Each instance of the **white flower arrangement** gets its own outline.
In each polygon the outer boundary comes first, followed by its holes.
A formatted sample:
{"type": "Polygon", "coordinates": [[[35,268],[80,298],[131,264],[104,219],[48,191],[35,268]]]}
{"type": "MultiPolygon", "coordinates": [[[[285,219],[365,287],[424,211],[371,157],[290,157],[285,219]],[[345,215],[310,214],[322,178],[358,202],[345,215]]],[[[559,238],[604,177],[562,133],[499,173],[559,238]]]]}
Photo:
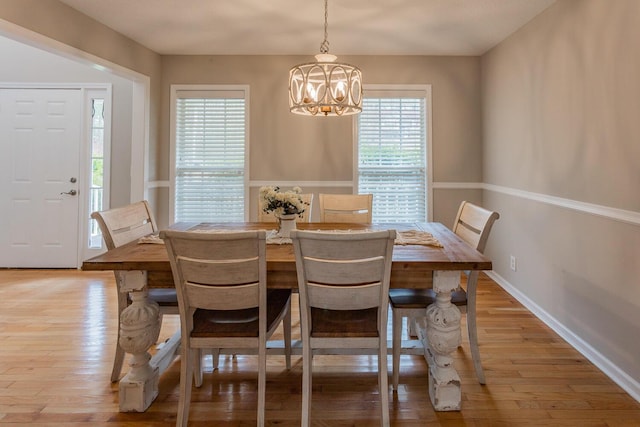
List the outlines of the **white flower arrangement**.
{"type": "Polygon", "coordinates": [[[260,208],[265,212],[273,212],[276,217],[283,215],[289,215],[294,214],[300,216],[305,212],[308,203],[303,201],[301,196],[302,188],[295,186],[291,191],[281,191],[278,186],[265,186],[260,188],[260,208]]]}

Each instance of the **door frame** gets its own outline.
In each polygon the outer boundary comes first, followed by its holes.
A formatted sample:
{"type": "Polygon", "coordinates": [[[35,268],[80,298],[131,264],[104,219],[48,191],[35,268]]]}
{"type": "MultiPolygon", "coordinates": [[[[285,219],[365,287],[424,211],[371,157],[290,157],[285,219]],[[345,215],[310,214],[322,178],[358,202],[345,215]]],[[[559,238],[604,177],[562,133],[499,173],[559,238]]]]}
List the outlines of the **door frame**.
{"type": "Polygon", "coordinates": [[[91,164],[90,140],[91,136],[91,124],[90,102],[93,95],[103,92],[105,101],[104,167],[104,191],[103,195],[106,209],[109,205],[110,195],[110,172],[111,168],[110,155],[111,148],[112,90],[112,84],[108,83],[101,84],[71,83],[40,83],[0,82],[0,90],[6,89],[17,90],[23,89],[30,90],[36,89],[41,90],[79,90],[81,95],[80,115],[76,118],[80,123],[80,138],[78,158],[79,163],[78,168],[78,212],[77,235],[76,268],[82,265],[83,260],[101,253],[105,249],[91,249],[88,245],[88,221],[90,217],[89,190],[89,183],[91,164]]]}

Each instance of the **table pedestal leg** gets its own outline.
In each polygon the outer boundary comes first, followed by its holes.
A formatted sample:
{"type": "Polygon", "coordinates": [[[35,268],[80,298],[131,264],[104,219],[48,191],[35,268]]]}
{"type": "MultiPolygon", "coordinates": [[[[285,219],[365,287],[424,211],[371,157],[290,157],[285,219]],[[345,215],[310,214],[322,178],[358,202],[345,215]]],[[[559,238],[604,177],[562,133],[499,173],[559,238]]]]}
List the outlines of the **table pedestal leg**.
{"type": "Polygon", "coordinates": [[[158,395],[159,368],[150,366],[151,355],[147,352],[149,348],[157,342],[160,330],[160,313],[158,304],[148,299],[146,289],[131,293],[132,304],[122,311],[121,318],[120,345],[128,353],[132,354],[130,365],[131,369],[119,383],[119,400],[121,412],[144,412],[158,395]]]}
{"type": "Polygon", "coordinates": [[[432,404],[436,411],[453,411],[460,410],[461,404],[461,389],[459,376],[454,367],[453,360],[451,353],[457,349],[461,342],[460,320],[461,316],[460,310],[451,303],[451,292],[459,287],[460,281],[460,271],[434,271],[433,288],[437,295],[436,302],[428,307],[426,312],[427,322],[427,347],[425,353],[429,362],[429,391],[432,404]]]}

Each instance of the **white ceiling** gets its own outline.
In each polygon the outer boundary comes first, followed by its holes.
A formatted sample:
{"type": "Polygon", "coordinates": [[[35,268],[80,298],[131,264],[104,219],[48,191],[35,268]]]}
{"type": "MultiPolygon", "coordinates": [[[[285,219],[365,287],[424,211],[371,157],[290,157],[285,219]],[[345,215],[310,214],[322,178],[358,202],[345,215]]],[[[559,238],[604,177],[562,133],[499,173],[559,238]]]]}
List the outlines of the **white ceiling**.
{"type": "MultiPolygon", "coordinates": [[[[245,55],[268,54],[290,54],[313,55],[319,52],[324,35],[324,2],[319,0],[59,0],[160,54],[238,54],[245,55]]],[[[481,55],[511,34],[557,0],[329,0],[328,35],[331,54],[379,55],[481,55]]]]}

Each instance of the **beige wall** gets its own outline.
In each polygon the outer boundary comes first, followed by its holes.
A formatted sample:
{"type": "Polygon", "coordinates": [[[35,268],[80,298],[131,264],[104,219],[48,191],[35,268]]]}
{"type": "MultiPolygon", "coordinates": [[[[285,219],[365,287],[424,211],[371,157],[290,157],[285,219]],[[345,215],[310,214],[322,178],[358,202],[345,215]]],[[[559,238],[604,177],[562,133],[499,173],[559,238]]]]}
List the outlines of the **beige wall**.
{"type": "MultiPolygon", "coordinates": [[[[250,181],[302,181],[327,182],[328,188],[302,189],[308,191],[346,192],[351,189],[330,188],[332,181],[351,181],[353,177],[353,117],[308,117],[293,115],[288,110],[287,86],[289,70],[293,65],[314,59],[306,56],[162,56],[162,111],[158,165],[164,165],[158,172],[159,179],[169,179],[169,139],[170,85],[175,84],[242,84],[250,86],[250,181]]],[[[480,95],[480,62],[478,57],[435,57],[401,56],[394,57],[340,56],[340,60],[358,65],[362,70],[365,84],[432,84],[433,114],[433,181],[456,182],[480,182],[482,175],[480,161],[469,162],[468,158],[479,159],[481,154],[480,95]]],[[[455,192],[440,189],[434,200],[434,205],[453,197],[455,209],[434,210],[434,219],[451,222],[460,201],[455,192]]],[[[250,208],[253,217],[258,208],[253,203],[250,208]]]]}
{"type": "MultiPolygon", "coordinates": [[[[352,179],[353,117],[305,117],[292,114],[288,111],[287,85],[289,69],[295,64],[312,60],[311,56],[163,56],[162,61],[163,90],[161,143],[166,154],[161,156],[161,163],[168,165],[168,148],[170,84],[245,84],[250,86],[251,146],[251,159],[262,159],[251,164],[251,180],[320,180],[339,181],[352,179]]],[[[340,56],[340,60],[358,65],[362,69],[365,86],[369,84],[431,84],[433,93],[433,129],[434,181],[480,181],[482,176],[480,162],[467,163],[467,155],[477,158],[481,155],[479,61],[477,57],[395,57],[340,56]]],[[[168,170],[161,173],[164,179],[168,179],[168,170]]]]}
{"type": "Polygon", "coordinates": [[[630,384],[640,393],[640,269],[640,51],[640,2],[636,0],[560,0],[482,58],[483,164],[484,180],[492,191],[484,191],[484,204],[502,213],[487,247],[497,273],[569,335],[602,358],[600,366],[622,378],[628,375],[630,384]],[[517,272],[509,270],[509,255],[517,256],[517,272]]]}

